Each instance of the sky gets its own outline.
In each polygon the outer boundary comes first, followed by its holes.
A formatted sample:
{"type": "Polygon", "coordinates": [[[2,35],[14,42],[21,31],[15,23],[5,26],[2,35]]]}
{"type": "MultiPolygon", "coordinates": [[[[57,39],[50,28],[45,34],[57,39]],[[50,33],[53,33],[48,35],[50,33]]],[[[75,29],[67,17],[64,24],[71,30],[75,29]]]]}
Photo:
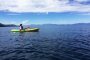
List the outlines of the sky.
{"type": "Polygon", "coordinates": [[[20,24],[20,23],[28,25],[29,24],[67,24],[82,23],[90,23],[90,0],[0,0],[0,23],[9,24],[20,24]]]}

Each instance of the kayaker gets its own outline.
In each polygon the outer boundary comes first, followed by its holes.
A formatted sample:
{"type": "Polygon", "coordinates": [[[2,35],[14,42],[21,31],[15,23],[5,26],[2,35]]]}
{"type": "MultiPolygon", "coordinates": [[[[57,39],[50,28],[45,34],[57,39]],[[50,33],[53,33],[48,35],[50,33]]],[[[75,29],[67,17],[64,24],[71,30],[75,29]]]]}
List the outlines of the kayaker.
{"type": "Polygon", "coordinates": [[[23,27],[21,23],[20,26],[20,31],[23,30],[23,27]]]}

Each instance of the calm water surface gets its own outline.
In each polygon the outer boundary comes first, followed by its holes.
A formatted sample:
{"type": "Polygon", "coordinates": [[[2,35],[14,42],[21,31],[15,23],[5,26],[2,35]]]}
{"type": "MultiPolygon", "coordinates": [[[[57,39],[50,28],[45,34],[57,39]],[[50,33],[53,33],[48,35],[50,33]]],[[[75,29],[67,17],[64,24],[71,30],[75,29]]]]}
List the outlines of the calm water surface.
{"type": "Polygon", "coordinates": [[[90,60],[90,28],[86,27],[82,28],[84,27],[78,27],[80,28],[74,27],[68,27],[68,26],[66,27],[62,26],[64,27],[58,26],[36,26],[40,28],[40,31],[38,32],[30,32],[20,33],[16,33],[10,32],[11,29],[16,28],[18,27],[0,27],[0,59],[3,60],[90,60]]]}

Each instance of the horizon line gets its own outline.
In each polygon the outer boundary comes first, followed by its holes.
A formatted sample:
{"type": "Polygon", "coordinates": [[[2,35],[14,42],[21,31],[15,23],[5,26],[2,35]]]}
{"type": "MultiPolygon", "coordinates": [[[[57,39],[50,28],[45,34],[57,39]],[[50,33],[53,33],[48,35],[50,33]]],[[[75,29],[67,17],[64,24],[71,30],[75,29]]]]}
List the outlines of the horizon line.
{"type": "MultiPolygon", "coordinates": [[[[55,25],[67,25],[78,24],[86,24],[90,23],[90,22],[86,23],[74,23],[62,24],[57,24],[51,23],[39,24],[22,24],[25,25],[49,25],[47,24],[55,25]]],[[[5,25],[9,25],[11,24],[5,24],[0,22],[0,23],[5,25]]],[[[18,24],[14,24],[12,23],[11,25],[20,25],[18,24]]]]}

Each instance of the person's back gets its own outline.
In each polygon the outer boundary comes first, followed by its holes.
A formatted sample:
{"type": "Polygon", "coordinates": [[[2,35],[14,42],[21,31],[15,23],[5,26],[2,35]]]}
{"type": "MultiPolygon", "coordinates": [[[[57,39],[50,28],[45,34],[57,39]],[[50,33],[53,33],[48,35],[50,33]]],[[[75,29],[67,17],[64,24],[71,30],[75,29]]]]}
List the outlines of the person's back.
{"type": "Polygon", "coordinates": [[[21,23],[20,26],[20,30],[23,30],[23,27],[21,23]]]}

